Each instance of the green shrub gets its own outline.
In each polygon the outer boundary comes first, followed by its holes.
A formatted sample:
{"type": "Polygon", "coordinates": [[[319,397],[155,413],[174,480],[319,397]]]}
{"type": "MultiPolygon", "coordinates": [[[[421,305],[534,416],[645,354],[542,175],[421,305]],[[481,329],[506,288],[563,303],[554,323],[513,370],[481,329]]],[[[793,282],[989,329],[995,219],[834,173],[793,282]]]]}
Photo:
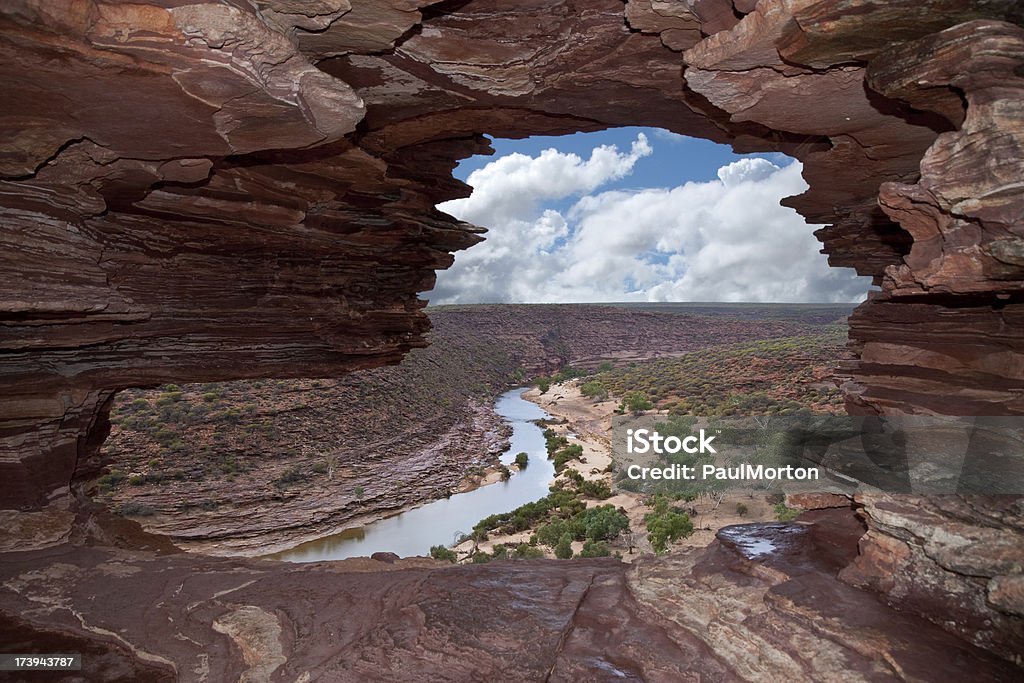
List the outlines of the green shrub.
{"type": "Polygon", "coordinates": [[[446,561],[454,564],[457,560],[457,556],[456,552],[442,545],[437,545],[430,548],[430,555],[433,559],[438,560],[446,561]]]}
{"type": "Polygon", "coordinates": [[[126,479],[126,475],[122,472],[117,470],[112,470],[107,474],[103,475],[98,478],[97,483],[101,491],[108,491],[116,487],[126,479]]]}
{"type": "Polygon", "coordinates": [[[693,526],[688,514],[669,508],[667,498],[661,495],[655,497],[653,512],[646,514],[644,520],[648,533],[648,538],[655,552],[659,554],[664,553],[668,543],[689,535],[693,532],[693,526]]]}
{"type": "Polygon", "coordinates": [[[580,389],[581,393],[584,397],[600,400],[607,398],[608,394],[607,390],[601,382],[597,380],[591,380],[583,384],[580,389]]]}
{"type": "Polygon", "coordinates": [[[515,460],[515,464],[521,469],[525,469],[527,466],[529,461],[529,457],[528,453],[524,452],[516,453],[515,460]]]}
{"type": "Polygon", "coordinates": [[[554,553],[557,559],[571,559],[573,556],[573,551],[571,546],[572,538],[569,533],[564,533],[554,548],[554,553]]]}
{"type": "Polygon", "coordinates": [[[776,516],[779,521],[787,522],[792,521],[801,514],[801,510],[787,507],[783,502],[775,504],[774,509],[776,516]]]}
{"type": "Polygon", "coordinates": [[[624,396],[623,401],[623,407],[637,414],[654,407],[647,394],[641,391],[631,391],[624,396]]]}
{"type": "Polygon", "coordinates": [[[514,557],[517,559],[526,559],[541,558],[545,554],[541,550],[526,543],[521,543],[516,548],[514,552],[514,557]]]}
{"type": "Polygon", "coordinates": [[[122,504],[116,509],[116,513],[121,516],[126,516],[147,517],[155,514],[155,509],[149,505],[136,501],[129,501],[122,504]]]}
{"type": "Polygon", "coordinates": [[[298,466],[293,466],[284,471],[282,474],[273,481],[274,485],[279,488],[283,488],[297,483],[303,481],[307,478],[305,473],[298,466]]]}
{"type": "Polygon", "coordinates": [[[558,474],[570,460],[577,459],[583,454],[583,448],[578,444],[572,444],[564,447],[555,452],[553,456],[555,470],[558,474]]]}
{"type": "Polygon", "coordinates": [[[585,480],[579,483],[578,488],[579,493],[585,497],[603,500],[608,498],[613,495],[611,488],[607,482],[603,480],[599,480],[589,481],[585,480]]]}
{"type": "Polygon", "coordinates": [[[745,516],[749,512],[748,508],[745,504],[741,503],[737,503],[736,507],[736,511],[737,515],[741,516],[745,516]]]}
{"type": "Polygon", "coordinates": [[[622,531],[629,529],[629,520],[625,513],[611,505],[605,505],[586,509],[574,519],[579,528],[577,535],[579,540],[586,539],[596,541],[615,539],[622,531]]]}
{"type": "Polygon", "coordinates": [[[584,558],[603,557],[610,556],[610,551],[606,543],[599,541],[593,541],[589,540],[585,542],[581,551],[579,557],[584,558]]]}

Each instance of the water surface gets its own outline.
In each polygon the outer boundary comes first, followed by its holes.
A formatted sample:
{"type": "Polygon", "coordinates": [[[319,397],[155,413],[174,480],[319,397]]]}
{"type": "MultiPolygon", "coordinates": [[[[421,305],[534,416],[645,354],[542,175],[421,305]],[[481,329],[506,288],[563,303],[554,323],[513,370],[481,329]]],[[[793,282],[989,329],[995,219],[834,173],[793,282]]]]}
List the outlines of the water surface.
{"type": "Polygon", "coordinates": [[[513,462],[517,453],[526,451],[530,461],[524,471],[514,473],[508,481],[491,484],[468,492],[455,494],[376,522],[302,544],[291,550],[272,555],[274,559],[298,562],[305,562],[367,556],[379,551],[392,552],[402,557],[428,555],[430,547],[436,545],[450,546],[458,536],[469,532],[476,523],[489,515],[509,511],[521,505],[545,497],[554,474],[553,463],[547,457],[543,430],[531,421],[550,417],[540,407],[519,397],[525,389],[517,388],[504,393],[496,402],[495,411],[511,425],[510,447],[500,457],[501,462],[507,465],[513,462]]]}

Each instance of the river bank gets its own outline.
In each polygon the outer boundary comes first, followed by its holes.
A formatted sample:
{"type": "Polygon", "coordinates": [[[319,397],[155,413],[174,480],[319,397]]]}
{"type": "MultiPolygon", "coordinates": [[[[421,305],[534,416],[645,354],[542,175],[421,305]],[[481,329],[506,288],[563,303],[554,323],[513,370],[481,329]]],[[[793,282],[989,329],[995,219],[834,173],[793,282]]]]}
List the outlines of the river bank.
{"type": "Polygon", "coordinates": [[[259,471],[240,472],[196,483],[187,499],[175,487],[146,487],[146,505],[141,515],[127,514],[149,532],[169,537],[174,544],[186,550],[210,555],[254,557],[287,550],[303,543],[385,519],[459,491],[471,490],[483,484],[487,470],[496,470],[497,457],[508,448],[510,431],[504,420],[494,412],[493,405],[471,404],[462,420],[431,433],[431,424],[410,423],[414,427],[339,458],[334,472],[310,472],[300,486],[268,486],[265,481],[281,480],[294,470],[294,459],[274,457],[261,465],[259,471]],[[395,448],[396,442],[418,443],[419,448],[395,448]],[[175,512],[162,513],[168,507],[175,512]]]}
{"type": "MultiPolygon", "coordinates": [[[[549,427],[557,434],[582,447],[581,458],[568,461],[562,474],[552,479],[551,484],[571,471],[590,481],[603,480],[611,485],[613,476],[607,471],[612,461],[611,450],[612,419],[619,404],[616,400],[596,401],[581,395],[579,379],[552,385],[545,393],[534,387],[522,394],[523,398],[534,403],[556,419],[549,427]]],[[[670,546],[669,551],[705,547],[714,540],[716,532],[724,526],[776,519],[773,507],[768,503],[763,492],[736,491],[728,493],[720,500],[701,499],[684,504],[690,510],[695,532],[670,546]]],[[[651,510],[644,495],[628,492],[617,492],[612,497],[602,500],[589,500],[588,507],[611,505],[624,511],[630,521],[631,537],[622,537],[608,545],[611,549],[620,553],[624,562],[630,562],[641,555],[655,552],[647,539],[644,518],[651,510]]],[[[528,541],[533,530],[512,534],[489,534],[487,540],[477,543],[467,540],[454,548],[461,560],[478,551],[492,552],[496,545],[514,546],[528,541]]],[[[553,551],[538,544],[545,557],[554,557],[553,551]]],[[[583,541],[573,541],[574,554],[582,550],[583,541]]]]}
{"type": "MultiPolygon", "coordinates": [[[[429,554],[431,546],[448,546],[457,538],[467,533],[481,518],[537,500],[547,494],[554,467],[547,457],[543,432],[536,422],[549,416],[536,405],[519,397],[523,389],[513,389],[499,396],[494,407],[494,413],[504,419],[512,430],[505,451],[501,454],[499,466],[510,466],[518,452],[525,452],[528,456],[528,467],[516,472],[507,481],[498,481],[421,505],[402,510],[399,514],[362,526],[349,526],[344,532],[316,539],[275,555],[274,559],[302,562],[341,559],[383,552],[392,553],[405,557],[429,554]]],[[[476,482],[485,481],[487,477],[479,477],[476,482]]]]}

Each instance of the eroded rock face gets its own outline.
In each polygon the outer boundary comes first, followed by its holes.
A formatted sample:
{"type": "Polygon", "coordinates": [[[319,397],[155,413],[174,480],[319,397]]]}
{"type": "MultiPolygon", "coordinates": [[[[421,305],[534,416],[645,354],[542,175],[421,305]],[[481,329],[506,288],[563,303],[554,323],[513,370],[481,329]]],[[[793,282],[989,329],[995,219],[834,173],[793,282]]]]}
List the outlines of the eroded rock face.
{"type": "Polygon", "coordinates": [[[1011,664],[960,640],[922,619],[893,610],[868,593],[837,580],[834,572],[850,556],[862,528],[848,511],[820,514],[808,524],[741,525],[705,550],[626,565],[611,559],[514,561],[457,567],[424,559],[381,561],[367,559],[305,565],[213,558],[186,553],[70,547],[0,556],[0,634],[34,643],[72,644],[86,648],[84,676],[93,681],[315,680],[350,681],[494,680],[513,681],[726,681],[787,679],[792,681],[967,680],[1013,680],[1020,672],[1011,664]],[[736,539],[752,538],[771,548],[754,559],[736,539]]]}
{"type": "MultiPolygon", "coordinates": [[[[1024,254],[1022,9],[1015,0],[932,0],[838,3],[809,0],[628,0],[459,0],[356,0],[227,2],[14,0],[0,8],[0,214],[0,274],[5,287],[0,306],[0,508],[68,510],[69,481],[86,470],[106,432],[110,398],[117,389],[165,382],[328,375],[394,362],[422,342],[427,323],[415,293],[429,289],[452,253],[479,241],[479,230],[435,211],[434,204],[469,192],[449,175],[456,159],[488,149],[481,133],[503,136],[564,133],[620,125],[653,125],[734,145],[740,151],[776,150],[801,159],[810,190],[786,202],[814,223],[832,263],[872,276],[881,288],[850,321],[856,362],[845,368],[848,408],[863,413],[1023,414],[1024,405],[1024,254]]],[[[990,608],[1017,620],[1021,566],[998,571],[963,603],[981,620],[990,608]]],[[[269,620],[260,612],[216,616],[224,637],[269,620]]],[[[865,505],[880,544],[901,534],[865,505]]],[[[856,580],[894,595],[865,562],[856,580]]],[[[918,600],[916,606],[941,621],[942,601],[918,600]]],[[[1005,653],[1010,626],[984,644],[1005,653]]],[[[911,540],[909,565],[887,560],[878,565],[924,567],[911,540]]],[[[903,592],[935,594],[939,585],[925,581],[903,592]]],[[[34,532],[48,545],[64,536],[34,532]]]]}
{"type": "Polygon", "coordinates": [[[6,507],[38,506],[65,490],[76,461],[86,460],[104,428],[103,406],[117,388],[169,381],[328,374],[394,361],[421,341],[427,324],[415,294],[432,286],[434,270],[449,265],[452,252],[478,241],[477,231],[434,210],[434,204],[469,191],[448,174],[458,158],[487,149],[480,135],[551,134],[629,124],[655,125],[753,150],[781,150],[803,160],[810,190],[788,202],[812,221],[831,225],[819,232],[832,261],[874,276],[884,291],[857,315],[853,335],[865,360],[850,369],[849,401],[856,412],[957,411],[926,396],[936,386],[975,385],[970,411],[1022,412],[1022,370],[1018,309],[1020,216],[1020,30],[1016,2],[945,3],[921,13],[920,4],[839,12],[828,3],[795,0],[752,3],[601,0],[583,7],[565,1],[329,2],[301,8],[285,2],[127,5],[54,1],[6,4],[2,15],[4,155],[0,159],[5,283],[2,348],[4,473],[19,484],[3,494],[6,507]],[[940,322],[954,314],[977,319],[953,347],[940,322]],[[910,329],[891,323],[912,299],[917,315],[910,329]]]}

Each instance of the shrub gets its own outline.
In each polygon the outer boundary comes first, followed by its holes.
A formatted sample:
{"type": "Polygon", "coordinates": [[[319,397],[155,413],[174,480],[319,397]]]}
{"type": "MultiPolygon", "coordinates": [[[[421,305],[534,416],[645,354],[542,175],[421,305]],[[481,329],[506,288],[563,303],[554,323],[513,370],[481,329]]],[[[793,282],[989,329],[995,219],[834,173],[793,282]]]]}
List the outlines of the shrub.
{"type": "Polygon", "coordinates": [[[623,403],[624,408],[629,410],[636,414],[638,414],[653,407],[653,405],[646,393],[639,391],[631,391],[624,396],[623,403]]]}
{"type": "Polygon", "coordinates": [[[775,505],[774,509],[776,516],[779,521],[787,522],[792,521],[802,512],[798,509],[790,508],[785,505],[785,503],[780,502],[775,505]]]}
{"type": "Polygon", "coordinates": [[[555,469],[556,473],[561,472],[568,461],[579,458],[583,452],[583,448],[578,444],[572,444],[566,446],[555,452],[553,456],[555,469]]]}
{"type": "Polygon", "coordinates": [[[623,531],[629,528],[629,520],[625,513],[610,504],[587,509],[580,513],[574,521],[579,525],[579,531],[577,537],[581,540],[585,539],[597,541],[614,539],[623,531]]]}
{"type": "Polygon", "coordinates": [[[610,556],[610,551],[606,543],[599,541],[595,541],[587,540],[578,556],[582,558],[603,557],[610,556]]]}
{"type": "Polygon", "coordinates": [[[503,464],[499,467],[500,476],[502,481],[508,481],[511,477],[511,472],[509,468],[503,464]]]}
{"type": "Polygon", "coordinates": [[[476,551],[471,557],[471,563],[475,564],[479,564],[486,563],[490,562],[492,558],[488,553],[481,551],[476,551]]]}
{"type": "Polygon", "coordinates": [[[514,557],[517,559],[526,559],[539,558],[543,557],[543,551],[526,543],[521,543],[516,548],[514,552],[514,557]]]}
{"type": "Polygon", "coordinates": [[[521,469],[525,469],[527,466],[529,461],[529,457],[528,453],[524,452],[518,452],[515,457],[515,464],[521,469]]]}
{"type": "Polygon", "coordinates": [[[306,475],[298,466],[289,468],[277,478],[273,482],[276,487],[280,488],[284,488],[288,486],[306,480],[306,475]]]}
{"type": "Polygon", "coordinates": [[[667,499],[660,495],[655,497],[654,506],[654,511],[645,515],[644,520],[648,533],[648,538],[655,551],[659,554],[664,553],[668,543],[689,535],[693,532],[693,526],[688,514],[669,508],[667,499]]]}
{"type": "Polygon", "coordinates": [[[564,533],[554,548],[554,553],[557,559],[571,559],[573,556],[573,551],[571,546],[572,538],[569,533],[564,533]]]}
{"type": "Polygon", "coordinates": [[[136,501],[129,501],[120,505],[116,511],[118,515],[125,516],[147,517],[155,514],[155,509],[149,505],[136,501]]]}
{"type": "Polygon", "coordinates": [[[124,473],[117,470],[112,470],[112,471],[98,478],[97,483],[101,491],[108,491],[121,483],[126,479],[126,475],[124,473]]]}
{"type": "Polygon", "coordinates": [[[538,543],[554,548],[561,538],[568,530],[565,520],[559,519],[555,519],[548,523],[538,527],[536,534],[538,543]]]}
{"type": "Polygon", "coordinates": [[[606,481],[600,480],[588,481],[584,480],[578,484],[578,490],[580,494],[586,497],[602,500],[609,498],[613,495],[611,488],[606,481]]]}
{"type": "Polygon", "coordinates": [[[442,545],[437,545],[430,548],[430,555],[433,559],[438,560],[446,561],[451,563],[455,563],[457,559],[457,555],[456,552],[442,545]]]}
{"type": "Polygon", "coordinates": [[[736,507],[736,511],[737,515],[741,516],[745,516],[748,512],[748,508],[745,504],[741,503],[737,503],[736,507]]]}
{"type": "Polygon", "coordinates": [[[580,389],[581,393],[584,397],[600,400],[607,398],[608,394],[607,390],[601,382],[597,380],[591,380],[583,384],[580,389]]]}

